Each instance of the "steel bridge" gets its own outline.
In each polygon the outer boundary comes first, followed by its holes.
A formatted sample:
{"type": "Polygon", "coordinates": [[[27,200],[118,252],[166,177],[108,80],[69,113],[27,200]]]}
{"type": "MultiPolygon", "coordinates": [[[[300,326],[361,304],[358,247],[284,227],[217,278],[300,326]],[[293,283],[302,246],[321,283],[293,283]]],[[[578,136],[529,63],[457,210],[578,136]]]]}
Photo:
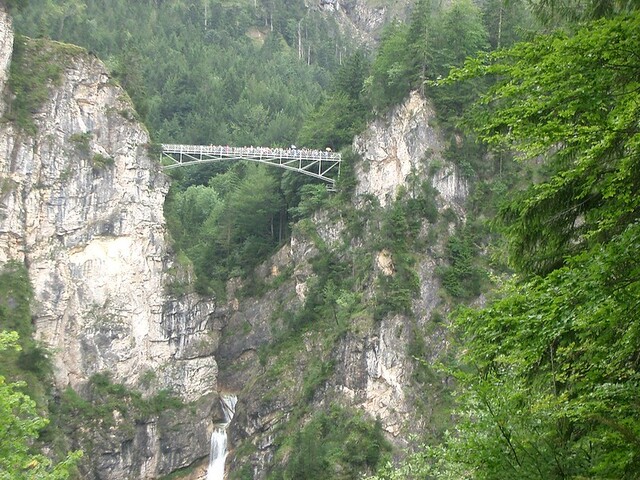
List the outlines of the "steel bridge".
{"type": "Polygon", "coordinates": [[[230,160],[247,160],[270,165],[308,175],[326,182],[329,190],[335,190],[335,182],[340,172],[341,154],[329,151],[294,148],[241,147],[194,145],[162,144],[162,151],[163,157],[173,162],[162,167],[167,170],[190,165],[230,160]]]}

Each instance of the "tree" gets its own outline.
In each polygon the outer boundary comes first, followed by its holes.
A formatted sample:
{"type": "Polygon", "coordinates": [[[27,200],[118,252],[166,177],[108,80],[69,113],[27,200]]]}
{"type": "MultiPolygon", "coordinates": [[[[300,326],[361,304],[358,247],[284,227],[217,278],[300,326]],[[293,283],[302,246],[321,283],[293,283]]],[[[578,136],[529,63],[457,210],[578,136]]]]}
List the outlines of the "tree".
{"type": "Polygon", "coordinates": [[[550,176],[549,180],[531,186],[514,201],[505,205],[501,211],[511,249],[512,265],[526,273],[543,274],[561,266],[564,258],[620,233],[640,215],[640,179],[636,173],[640,167],[640,127],[637,122],[640,111],[638,80],[640,73],[640,35],[640,13],[611,20],[597,21],[569,36],[563,33],[542,36],[533,41],[468,62],[465,67],[451,74],[457,80],[491,75],[497,81],[482,100],[471,117],[470,124],[486,143],[517,150],[523,159],[545,158],[545,167],[550,176]]]}
{"type": "Polygon", "coordinates": [[[25,8],[28,4],[28,0],[5,0],[5,2],[8,8],[11,9],[21,10],[25,8]]]}
{"type": "Polygon", "coordinates": [[[363,52],[359,51],[352,56],[348,58],[338,71],[330,93],[307,118],[300,132],[298,139],[298,144],[307,147],[322,149],[328,146],[334,150],[338,150],[351,143],[353,137],[361,131],[364,127],[368,111],[367,104],[363,94],[364,81],[369,71],[369,64],[363,52]]]}
{"type": "Polygon", "coordinates": [[[572,26],[581,21],[590,20],[607,17],[611,17],[619,14],[631,12],[637,8],[636,2],[625,0],[531,0],[530,4],[536,16],[548,25],[572,26]]]}
{"type": "Polygon", "coordinates": [[[419,86],[421,93],[424,93],[424,85],[427,79],[433,76],[433,46],[434,28],[436,11],[432,4],[431,0],[418,0],[412,13],[409,29],[407,35],[407,42],[411,51],[412,72],[418,77],[412,81],[419,86]]]}
{"type": "Polygon", "coordinates": [[[477,479],[520,478],[608,478],[631,479],[640,476],[640,420],[637,415],[637,405],[640,400],[640,337],[637,313],[640,303],[640,265],[636,251],[640,243],[640,223],[634,222],[610,242],[596,246],[568,260],[566,265],[544,277],[536,277],[524,283],[510,282],[502,289],[500,297],[483,310],[464,310],[456,320],[465,350],[463,362],[474,367],[478,373],[458,376],[464,388],[464,401],[458,435],[450,440],[445,451],[446,471],[474,471],[477,479]]]}
{"type": "Polygon", "coordinates": [[[371,75],[365,80],[365,90],[370,101],[378,110],[382,110],[403,100],[412,87],[411,81],[409,56],[407,50],[407,27],[399,22],[395,21],[385,27],[377,54],[371,68],[371,75]]]}
{"type": "MultiPolygon", "coordinates": [[[[81,456],[81,452],[75,452],[68,455],[66,459],[56,464],[41,454],[32,452],[32,443],[49,421],[38,415],[35,402],[21,391],[24,386],[24,382],[7,383],[4,376],[0,376],[0,446],[0,480],[63,480],[69,477],[70,473],[81,456]]],[[[10,349],[18,349],[18,334],[14,332],[0,331],[0,353],[10,349]]]]}
{"type": "MultiPolygon", "coordinates": [[[[554,33],[466,62],[465,67],[452,72],[452,79],[491,77],[494,82],[468,121],[488,144],[509,149],[543,167],[538,181],[503,206],[498,220],[510,244],[509,257],[516,274],[505,282],[482,309],[463,308],[454,316],[461,368],[454,370],[458,381],[458,423],[444,445],[425,449],[401,467],[418,478],[461,479],[535,479],[601,478],[634,479],[640,476],[640,325],[640,260],[637,254],[640,244],[640,82],[640,12],[572,26],[573,33],[554,33]]],[[[394,470],[381,472],[380,478],[399,478],[394,470]]]]}
{"type": "Polygon", "coordinates": [[[640,422],[636,411],[640,400],[640,300],[640,262],[637,253],[640,243],[640,140],[640,83],[640,13],[593,21],[569,35],[557,32],[469,62],[452,77],[469,79],[478,75],[496,75],[495,83],[470,121],[486,142],[519,151],[522,157],[544,163],[548,178],[530,187],[502,208],[501,217],[511,249],[510,259],[518,275],[506,283],[484,309],[463,309],[455,318],[466,373],[458,372],[461,396],[459,425],[443,448],[432,450],[428,468],[436,471],[438,478],[504,479],[511,478],[608,478],[631,479],[640,476],[640,422]]]}
{"type": "MultiPolygon", "coordinates": [[[[432,41],[432,54],[433,62],[431,80],[447,76],[451,68],[462,66],[467,57],[474,57],[480,52],[486,50],[488,46],[487,35],[482,19],[480,10],[469,0],[457,0],[442,12],[435,27],[434,37],[432,41]]],[[[434,100],[440,117],[445,119],[449,124],[454,125],[465,109],[478,98],[479,91],[483,90],[484,82],[480,79],[469,79],[463,82],[458,82],[454,85],[444,85],[436,89],[430,89],[429,94],[434,100]]]]}
{"type": "Polygon", "coordinates": [[[482,9],[484,21],[489,35],[489,41],[493,49],[497,49],[511,46],[518,41],[525,37],[524,33],[528,30],[531,31],[536,22],[527,6],[524,2],[505,0],[489,0],[483,3],[482,9]]]}
{"type": "Polygon", "coordinates": [[[341,93],[335,93],[323,102],[314,113],[310,115],[301,130],[299,137],[299,144],[308,147],[322,149],[329,146],[335,151],[347,145],[353,140],[354,135],[358,134],[364,127],[364,119],[366,114],[363,110],[362,105],[341,93]]]}

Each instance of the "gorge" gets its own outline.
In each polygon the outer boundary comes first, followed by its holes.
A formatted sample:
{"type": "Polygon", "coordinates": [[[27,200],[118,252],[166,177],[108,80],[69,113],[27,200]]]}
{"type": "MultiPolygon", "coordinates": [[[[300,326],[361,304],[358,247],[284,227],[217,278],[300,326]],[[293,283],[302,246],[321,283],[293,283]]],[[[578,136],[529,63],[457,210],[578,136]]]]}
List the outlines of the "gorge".
{"type": "Polygon", "coordinates": [[[0,478],[51,480],[293,480],[330,480],[639,478],[640,472],[639,361],[640,235],[640,56],[640,16],[635,2],[578,0],[571,16],[561,16],[557,2],[401,1],[386,6],[372,0],[321,1],[125,0],[0,0],[0,455],[0,478]],[[340,160],[340,175],[328,168],[315,178],[277,168],[286,157],[305,172],[319,156],[340,160]],[[167,153],[180,155],[184,145],[198,146],[194,163],[167,169],[167,153]],[[263,155],[278,162],[244,162],[263,155]]]}

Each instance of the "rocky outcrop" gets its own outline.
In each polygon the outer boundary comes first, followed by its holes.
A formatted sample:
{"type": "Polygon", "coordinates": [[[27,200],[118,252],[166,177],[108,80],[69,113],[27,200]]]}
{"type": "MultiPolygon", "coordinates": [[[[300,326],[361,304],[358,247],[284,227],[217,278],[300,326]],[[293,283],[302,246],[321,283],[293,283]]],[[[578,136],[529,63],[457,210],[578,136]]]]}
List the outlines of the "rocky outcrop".
{"type": "Polygon", "coordinates": [[[13,32],[13,28],[11,20],[7,12],[0,8],[0,116],[5,112],[5,103],[4,99],[5,95],[5,89],[8,76],[14,37],[13,32]]]}
{"type": "Polygon", "coordinates": [[[356,191],[357,195],[374,195],[383,206],[393,199],[401,186],[406,186],[409,175],[414,175],[420,178],[431,178],[432,185],[439,193],[440,208],[450,207],[460,213],[468,192],[467,182],[459,173],[456,167],[443,159],[444,141],[439,131],[435,126],[435,112],[430,102],[418,93],[414,91],[404,103],[392,109],[388,114],[373,121],[364,133],[354,139],[354,150],[363,158],[356,167],[356,175],[359,181],[356,191]]]}
{"type": "MultiPolygon", "coordinates": [[[[33,116],[37,133],[30,135],[11,122],[0,123],[0,265],[10,260],[26,264],[36,297],[32,311],[38,338],[52,349],[56,384],[60,390],[70,386],[81,392],[92,374],[108,371],[113,381],[150,395],[167,388],[195,406],[193,415],[179,419],[158,416],[128,428],[126,436],[111,432],[98,443],[85,478],[123,479],[128,478],[151,479],[207,457],[217,401],[217,364],[213,356],[221,325],[215,302],[190,294],[172,296],[168,287],[180,266],[176,264],[169,246],[162,208],[169,185],[156,160],[147,153],[148,133],[134,118],[134,109],[127,95],[110,77],[102,63],[89,54],[52,42],[42,48],[60,49],[64,64],[60,80],[49,86],[49,97],[33,116]]],[[[13,37],[7,14],[0,11],[0,88],[6,81],[13,37]]]]}
{"type": "Polygon", "coordinates": [[[12,186],[3,195],[2,245],[0,258],[24,261],[28,265],[37,298],[35,320],[38,336],[59,353],[55,357],[57,384],[76,387],[97,371],[111,371],[115,378],[133,386],[147,369],[154,370],[189,401],[215,389],[216,365],[209,353],[208,359],[189,351],[190,334],[201,337],[216,306],[189,297],[167,302],[166,273],[172,262],[165,239],[166,234],[162,207],[168,188],[167,180],[144,149],[149,140],[145,130],[122,115],[133,108],[124,92],[111,82],[101,63],[88,55],[78,55],[65,70],[60,87],[52,88],[50,99],[37,115],[38,133],[31,138],[8,126],[0,142],[3,176],[12,186]],[[192,374],[173,374],[176,361],[191,363],[184,368],[192,374]],[[190,386],[197,377],[197,390],[190,386]]]}
{"type": "Polygon", "coordinates": [[[372,6],[368,3],[356,0],[349,0],[341,2],[340,6],[358,28],[359,30],[369,32],[379,32],[386,22],[391,18],[390,14],[395,11],[388,5],[380,5],[372,6]]]}
{"type": "Polygon", "coordinates": [[[407,19],[413,6],[414,2],[402,0],[394,2],[372,2],[365,0],[320,0],[321,7],[335,16],[344,31],[349,32],[349,38],[358,39],[359,43],[373,47],[378,43],[380,36],[385,25],[394,19],[401,21],[407,19]]]}
{"type": "MultiPolygon", "coordinates": [[[[412,356],[411,348],[426,361],[435,359],[448,348],[446,334],[431,318],[436,310],[445,308],[438,293],[440,285],[436,275],[437,258],[432,252],[443,247],[441,242],[419,256],[415,269],[421,287],[413,302],[413,314],[394,314],[375,320],[368,314],[350,317],[345,334],[337,335],[311,329],[296,340],[297,346],[291,351],[282,340],[282,332],[290,332],[287,324],[318,287],[312,263],[318,256],[334,255],[337,262],[349,266],[358,255],[369,258],[371,272],[356,292],[364,303],[374,301],[376,277],[391,277],[396,274],[393,253],[388,250],[371,251],[371,236],[384,235],[375,219],[367,218],[367,232],[356,241],[347,234],[346,222],[335,212],[318,212],[311,221],[295,228],[291,241],[257,271],[260,281],[270,286],[269,293],[259,298],[237,298],[237,285],[229,291],[230,312],[216,355],[220,363],[220,384],[240,394],[238,412],[231,426],[232,444],[251,452],[249,460],[239,454],[231,461],[234,469],[248,461],[255,478],[261,480],[278,460],[278,433],[300,413],[300,401],[311,411],[319,411],[334,403],[367,412],[369,418],[377,419],[394,444],[403,444],[410,434],[422,431],[430,421],[441,385],[437,378],[425,380],[416,388],[416,370],[421,367],[412,356]],[[330,373],[310,391],[308,384],[324,364],[330,373]],[[274,282],[280,272],[292,272],[282,284],[274,282]],[[425,394],[424,387],[434,390],[425,394]],[[422,402],[418,413],[417,402],[422,402]]],[[[440,209],[449,208],[461,213],[468,187],[453,167],[442,159],[443,141],[438,130],[433,127],[434,112],[428,101],[414,93],[405,103],[371,124],[365,133],[356,139],[354,146],[363,159],[356,165],[356,204],[364,209],[365,198],[374,196],[381,205],[389,205],[410,175],[431,183],[438,191],[437,202],[440,209]]],[[[439,229],[448,232],[448,220],[442,218],[439,229]]],[[[436,227],[425,223],[423,231],[436,227]]]]}

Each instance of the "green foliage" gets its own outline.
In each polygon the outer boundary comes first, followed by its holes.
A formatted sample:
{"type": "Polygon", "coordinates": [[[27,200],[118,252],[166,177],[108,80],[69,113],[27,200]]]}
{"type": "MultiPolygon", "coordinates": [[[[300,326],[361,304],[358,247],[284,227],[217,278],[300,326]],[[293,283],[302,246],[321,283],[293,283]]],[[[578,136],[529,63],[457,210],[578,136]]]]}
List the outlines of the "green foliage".
{"type": "Polygon", "coordinates": [[[18,11],[22,9],[28,4],[28,0],[4,0],[5,5],[7,6],[10,11],[18,11]]]}
{"type": "MultiPolygon", "coordinates": [[[[33,296],[33,291],[28,277],[28,273],[25,267],[18,262],[10,262],[2,266],[0,273],[0,328],[3,330],[12,330],[18,333],[22,342],[31,337],[32,331],[30,312],[30,303],[33,296]]],[[[23,344],[20,348],[24,348],[23,344]]]]}
{"type": "Polygon", "coordinates": [[[598,19],[604,17],[610,17],[624,13],[628,13],[638,8],[636,2],[625,0],[531,0],[531,5],[533,10],[539,19],[548,25],[564,27],[571,27],[581,21],[598,19]]]}
{"type": "Polygon", "coordinates": [[[90,146],[93,135],[91,132],[84,132],[80,133],[75,133],[70,135],[69,140],[80,153],[86,154],[90,154],[90,146]]]}
{"type": "Polygon", "coordinates": [[[363,52],[359,51],[345,61],[336,74],[332,89],[327,98],[322,101],[311,114],[307,117],[299,135],[298,143],[309,147],[322,149],[328,146],[335,150],[339,150],[351,143],[354,136],[364,129],[365,122],[368,117],[368,105],[363,93],[364,81],[368,74],[369,68],[369,63],[363,52]]]}
{"type": "MultiPolygon", "coordinates": [[[[49,421],[37,413],[36,403],[27,395],[20,390],[25,386],[24,382],[7,383],[4,376],[0,375],[0,439],[0,480],[63,480],[69,477],[82,453],[78,451],[70,454],[59,463],[54,463],[48,458],[32,450],[32,443],[49,421]]],[[[4,353],[8,349],[20,349],[18,342],[19,336],[17,332],[0,331],[0,353],[4,353]]]]}
{"type": "Polygon", "coordinates": [[[365,80],[365,91],[373,106],[379,111],[383,110],[402,101],[407,95],[411,88],[407,39],[407,27],[402,23],[395,21],[386,26],[381,38],[376,58],[371,67],[371,75],[365,80]]]}
{"type": "Polygon", "coordinates": [[[637,217],[639,209],[638,157],[640,132],[636,120],[639,114],[638,74],[640,62],[627,54],[640,48],[640,15],[598,21],[570,36],[561,33],[539,37],[534,40],[468,63],[453,74],[453,78],[468,78],[472,76],[496,76],[497,81],[481,102],[490,108],[477,110],[471,122],[485,142],[519,150],[524,158],[547,157],[547,168],[551,176],[549,180],[532,186],[501,210],[511,247],[513,266],[531,273],[545,273],[561,265],[566,257],[620,232],[628,222],[637,217]]]}
{"type": "Polygon", "coordinates": [[[355,153],[352,148],[347,148],[342,151],[342,162],[340,174],[336,183],[337,194],[336,195],[341,203],[347,203],[352,197],[354,191],[357,184],[357,180],[355,176],[354,167],[355,163],[360,159],[355,153]]]}
{"type": "Polygon", "coordinates": [[[129,427],[133,426],[135,422],[140,422],[168,411],[175,411],[184,409],[185,405],[180,399],[167,390],[161,390],[156,395],[146,398],[138,391],[132,390],[121,384],[113,384],[108,373],[99,373],[91,377],[86,394],[81,395],[70,387],[64,390],[57,405],[56,418],[63,430],[70,432],[78,428],[94,427],[97,431],[102,430],[105,426],[116,427],[113,412],[118,411],[128,422],[129,427]]]}
{"type": "Polygon", "coordinates": [[[290,330],[299,333],[309,328],[323,328],[327,334],[331,332],[339,336],[348,328],[350,319],[360,308],[358,300],[358,295],[352,292],[353,279],[349,273],[349,266],[333,252],[321,247],[321,253],[310,261],[316,278],[308,293],[304,306],[290,320],[288,326],[290,330]]]}
{"type": "Polygon", "coordinates": [[[165,211],[168,225],[178,246],[192,260],[197,276],[197,289],[202,292],[216,291],[220,295],[224,294],[222,283],[232,276],[246,275],[275,248],[283,238],[283,202],[275,178],[261,165],[250,164],[238,166],[211,179],[209,186],[192,185],[182,192],[177,188],[172,190],[166,200],[165,211]]]}
{"type": "Polygon", "coordinates": [[[414,248],[422,223],[422,218],[430,218],[435,221],[437,214],[434,203],[435,194],[428,182],[423,182],[420,188],[412,188],[412,192],[402,191],[398,194],[398,198],[385,210],[381,230],[383,235],[377,246],[378,250],[390,252],[392,258],[393,272],[389,275],[381,273],[378,277],[376,284],[376,304],[374,316],[378,321],[390,313],[402,313],[407,314],[411,312],[412,301],[419,292],[419,278],[414,269],[416,259],[414,248]]]}
{"type": "Polygon", "coordinates": [[[99,153],[95,153],[91,159],[91,165],[94,172],[98,172],[105,169],[110,166],[114,165],[114,158],[105,156],[99,153]]]}
{"type": "Polygon", "coordinates": [[[447,293],[457,300],[464,300],[468,301],[478,297],[482,291],[487,280],[485,271],[478,264],[478,248],[470,228],[466,227],[460,230],[448,240],[445,250],[446,265],[439,267],[436,272],[441,277],[443,287],[447,293]]]}
{"type": "MultiPolygon", "coordinates": [[[[461,65],[466,57],[488,48],[487,34],[480,9],[470,0],[456,0],[442,10],[437,3],[429,0],[419,0],[415,6],[408,26],[397,21],[390,23],[384,31],[369,75],[364,82],[367,101],[379,112],[401,102],[413,88],[424,92],[426,83],[447,75],[451,67],[461,65]]],[[[429,96],[435,101],[440,119],[453,126],[467,104],[474,99],[483,87],[483,82],[476,80],[429,91],[429,96]]]]}
{"type": "Polygon", "coordinates": [[[438,192],[432,185],[430,180],[420,180],[418,175],[413,171],[407,179],[408,189],[407,196],[404,200],[408,219],[412,223],[415,234],[420,230],[424,220],[430,224],[434,224],[438,219],[439,214],[436,199],[438,192]]]}
{"type": "Polygon", "coordinates": [[[107,2],[68,0],[29,0],[28,5],[14,18],[17,31],[33,37],[44,36],[84,46],[106,62],[114,77],[128,92],[153,138],[161,141],[190,144],[287,145],[294,142],[305,117],[328,84],[331,69],[337,68],[343,51],[350,49],[350,41],[343,38],[333,17],[316,14],[301,4],[281,1],[233,2],[210,0],[195,3],[182,0],[170,2],[133,2],[118,0],[107,2]]]}
{"type": "MultiPolygon", "coordinates": [[[[433,76],[424,80],[434,80],[447,75],[452,67],[462,65],[467,57],[474,56],[479,52],[486,50],[488,46],[486,29],[483,23],[480,9],[470,0],[456,0],[449,7],[444,9],[438,22],[434,29],[433,50],[434,61],[433,76]]],[[[459,82],[454,86],[443,86],[437,89],[430,88],[428,94],[435,102],[439,118],[443,119],[447,125],[455,126],[466,107],[477,98],[479,92],[484,90],[484,82],[475,79],[464,82],[459,82]]]]}
{"type": "Polygon", "coordinates": [[[17,35],[14,42],[14,47],[8,84],[14,96],[5,113],[5,118],[15,122],[22,128],[30,133],[35,133],[36,128],[33,120],[33,116],[47,99],[49,94],[49,86],[60,81],[64,65],[68,62],[68,57],[84,52],[78,47],[42,39],[36,40],[17,35]]]}
{"type": "Polygon", "coordinates": [[[283,450],[287,450],[287,461],[285,467],[271,472],[267,477],[271,480],[290,480],[303,478],[309,480],[336,480],[359,479],[363,473],[371,472],[391,449],[385,438],[380,422],[373,422],[365,418],[361,412],[355,412],[333,405],[329,410],[316,413],[307,424],[290,438],[279,448],[278,455],[283,450]]]}
{"type": "MultiPolygon", "coordinates": [[[[496,75],[495,83],[482,102],[490,108],[477,111],[472,123],[486,141],[499,146],[518,149],[526,157],[545,162],[547,176],[501,209],[511,247],[510,257],[519,274],[505,284],[483,309],[461,309],[454,318],[460,347],[458,426],[441,446],[425,448],[397,469],[384,468],[377,478],[394,479],[410,476],[447,479],[576,478],[637,478],[640,474],[640,427],[637,414],[640,374],[638,312],[640,293],[640,264],[636,255],[640,242],[640,222],[637,215],[638,166],[638,58],[627,53],[639,49],[639,14],[592,22],[571,34],[550,34],[468,63],[453,76],[496,75]]],[[[465,243],[456,241],[448,246],[448,254],[465,259],[465,243]]]]}
{"type": "Polygon", "coordinates": [[[0,269],[0,330],[16,331],[19,336],[18,344],[20,348],[3,351],[0,366],[0,373],[11,378],[16,378],[26,381],[26,392],[40,404],[44,403],[45,390],[51,373],[51,367],[48,357],[48,351],[33,339],[33,330],[30,307],[33,293],[26,268],[18,262],[9,262],[0,269]]]}
{"type": "Polygon", "coordinates": [[[86,470],[98,453],[95,448],[95,444],[103,444],[107,437],[110,442],[115,438],[125,441],[132,440],[136,433],[136,426],[147,422],[154,417],[162,416],[170,418],[178,412],[187,414],[186,406],[182,400],[167,390],[161,390],[152,396],[144,397],[141,392],[129,388],[122,384],[113,383],[108,373],[99,373],[92,376],[81,394],[69,386],[57,395],[51,405],[52,426],[62,432],[76,444],[81,445],[86,455],[86,462],[81,462],[80,467],[86,470]]]}
{"type": "Polygon", "coordinates": [[[329,197],[329,193],[324,185],[310,184],[305,184],[300,189],[301,202],[297,206],[290,209],[290,212],[295,220],[311,216],[315,212],[325,205],[329,197]]]}
{"type": "Polygon", "coordinates": [[[366,116],[363,106],[357,101],[353,100],[341,93],[334,93],[317,108],[307,119],[300,133],[298,143],[313,148],[324,148],[328,146],[333,149],[338,149],[350,143],[355,135],[363,129],[366,116]]]}
{"type": "Polygon", "coordinates": [[[530,30],[537,25],[526,2],[515,1],[513,2],[506,2],[502,0],[488,0],[484,2],[483,11],[483,19],[487,30],[489,43],[493,49],[497,49],[511,46],[526,35],[526,30],[530,30]]]}
{"type": "Polygon", "coordinates": [[[478,374],[460,377],[465,387],[466,421],[461,424],[459,437],[451,440],[451,468],[475,470],[479,473],[473,478],[503,478],[499,472],[513,471],[518,478],[531,478],[535,475],[545,478],[636,478],[640,473],[638,441],[640,429],[636,413],[640,367],[637,360],[639,339],[636,313],[640,291],[640,265],[636,254],[640,239],[640,224],[635,222],[610,242],[597,246],[568,260],[566,265],[543,278],[538,277],[523,283],[510,283],[502,289],[503,296],[481,311],[466,310],[458,316],[458,326],[466,348],[464,362],[478,368],[478,374]],[[492,459],[491,468],[480,468],[479,464],[488,458],[492,459]],[[474,456],[467,455],[469,444],[474,444],[474,456]]]}
{"type": "Polygon", "coordinates": [[[316,359],[311,361],[311,363],[307,369],[304,379],[302,395],[302,401],[307,403],[312,401],[317,389],[327,381],[334,372],[334,361],[330,360],[331,361],[323,362],[316,359]]]}

